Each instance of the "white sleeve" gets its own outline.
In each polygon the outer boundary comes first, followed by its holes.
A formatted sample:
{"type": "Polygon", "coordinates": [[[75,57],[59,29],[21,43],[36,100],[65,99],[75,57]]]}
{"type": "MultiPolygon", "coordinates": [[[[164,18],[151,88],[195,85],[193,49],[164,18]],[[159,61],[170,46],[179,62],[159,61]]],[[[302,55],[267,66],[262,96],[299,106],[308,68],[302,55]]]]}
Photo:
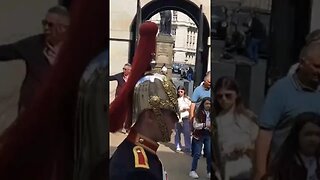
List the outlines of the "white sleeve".
{"type": "Polygon", "coordinates": [[[199,130],[204,128],[205,127],[205,123],[199,123],[195,120],[194,119],[193,124],[194,129],[198,129],[199,130]]]}
{"type": "Polygon", "coordinates": [[[184,108],[183,104],[179,103],[179,112],[183,112],[182,111],[184,108]]]}
{"type": "Polygon", "coordinates": [[[184,99],[180,101],[178,101],[179,107],[179,112],[184,112],[184,110],[187,106],[186,105],[185,99],[184,99]]]}
{"type": "Polygon", "coordinates": [[[189,109],[191,105],[192,104],[191,100],[187,98],[189,109]]]}

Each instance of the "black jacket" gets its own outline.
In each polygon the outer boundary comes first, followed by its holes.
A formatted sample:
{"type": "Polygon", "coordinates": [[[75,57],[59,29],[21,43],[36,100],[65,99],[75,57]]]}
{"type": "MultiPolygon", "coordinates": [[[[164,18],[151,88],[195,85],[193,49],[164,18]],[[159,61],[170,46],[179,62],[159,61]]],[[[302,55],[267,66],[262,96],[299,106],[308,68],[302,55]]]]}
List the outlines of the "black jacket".
{"type": "Polygon", "coordinates": [[[116,91],[115,96],[117,96],[120,92],[125,83],[125,80],[123,78],[123,73],[119,73],[111,76],[109,76],[109,81],[114,81],[115,79],[118,83],[117,88],[116,86],[116,91]]]}
{"type": "Polygon", "coordinates": [[[25,61],[26,65],[26,75],[21,87],[20,92],[19,105],[19,110],[22,106],[25,108],[29,106],[35,95],[38,88],[42,85],[45,74],[47,74],[51,67],[50,63],[48,61],[43,52],[45,45],[44,34],[39,34],[41,35],[37,35],[23,39],[17,42],[12,44],[2,45],[0,47],[0,61],[6,61],[20,59],[25,61]]]}
{"type": "Polygon", "coordinates": [[[253,38],[260,39],[264,39],[266,36],[266,32],[265,28],[263,24],[259,19],[254,17],[252,20],[251,26],[250,27],[249,32],[251,32],[251,37],[253,38]]]}

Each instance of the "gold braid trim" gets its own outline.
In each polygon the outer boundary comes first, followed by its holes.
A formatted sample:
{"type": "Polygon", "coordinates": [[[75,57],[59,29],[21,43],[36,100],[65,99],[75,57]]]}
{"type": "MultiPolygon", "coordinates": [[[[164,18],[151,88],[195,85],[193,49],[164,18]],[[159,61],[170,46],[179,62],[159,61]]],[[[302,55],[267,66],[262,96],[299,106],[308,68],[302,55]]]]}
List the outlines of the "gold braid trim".
{"type": "Polygon", "coordinates": [[[161,109],[171,109],[167,107],[171,107],[172,108],[171,104],[166,99],[165,101],[161,100],[159,96],[151,96],[149,100],[149,104],[150,104],[155,115],[155,117],[158,123],[158,125],[160,129],[163,141],[166,142],[170,140],[170,137],[168,137],[169,133],[168,134],[168,129],[165,122],[163,118],[163,114],[161,113],[161,109]]]}
{"type": "Polygon", "coordinates": [[[176,89],[173,83],[173,82],[168,80],[167,77],[164,77],[162,83],[166,93],[169,98],[170,102],[171,102],[172,106],[174,106],[173,110],[177,112],[178,112],[178,104],[176,92],[176,89]]]}
{"type": "Polygon", "coordinates": [[[176,91],[175,87],[171,81],[167,81],[169,80],[165,77],[164,76],[162,83],[163,86],[165,90],[165,92],[169,98],[168,100],[163,100],[158,96],[151,96],[149,100],[149,103],[152,108],[158,122],[158,123],[164,142],[166,142],[170,141],[170,135],[168,131],[169,131],[163,118],[163,114],[161,113],[161,109],[165,109],[172,110],[176,112],[177,112],[178,108],[178,102],[176,96],[176,91]]]}

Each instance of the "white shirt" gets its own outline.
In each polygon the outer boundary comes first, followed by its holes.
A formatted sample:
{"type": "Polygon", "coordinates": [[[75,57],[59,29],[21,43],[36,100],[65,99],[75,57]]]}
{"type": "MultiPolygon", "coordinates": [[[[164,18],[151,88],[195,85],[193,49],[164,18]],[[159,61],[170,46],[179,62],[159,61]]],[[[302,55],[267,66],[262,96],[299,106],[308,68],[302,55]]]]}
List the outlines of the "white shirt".
{"type": "MultiPolygon", "coordinates": [[[[222,158],[227,156],[236,150],[243,150],[252,149],[255,144],[255,140],[258,134],[258,126],[252,121],[247,117],[243,115],[237,115],[231,112],[225,114],[217,116],[216,118],[218,134],[218,141],[221,154],[222,158]]],[[[242,173],[251,171],[253,166],[250,159],[246,154],[240,158],[236,160],[230,160],[223,161],[224,167],[223,171],[225,175],[225,180],[230,179],[233,177],[236,177],[242,173]]]]}
{"type": "Polygon", "coordinates": [[[217,128],[218,132],[218,137],[219,137],[218,141],[220,145],[222,155],[231,153],[232,152],[236,149],[252,149],[254,146],[255,140],[258,134],[258,126],[248,118],[246,116],[242,115],[236,115],[232,112],[230,112],[223,115],[220,115],[216,117],[217,128]]]}
{"type": "Polygon", "coordinates": [[[299,67],[299,63],[296,63],[292,65],[289,70],[287,75],[290,76],[296,72],[299,67]]]}
{"type": "Polygon", "coordinates": [[[300,156],[307,170],[307,176],[306,180],[318,180],[316,171],[317,167],[317,161],[315,157],[309,157],[305,156],[300,153],[300,156]]]}
{"type": "Polygon", "coordinates": [[[123,79],[126,83],[129,77],[129,75],[125,76],[123,76],[123,79]]]}
{"type": "Polygon", "coordinates": [[[178,104],[180,115],[179,121],[183,119],[181,118],[188,118],[189,116],[189,110],[192,102],[191,101],[189,98],[182,96],[183,97],[179,97],[178,100],[178,104]],[[183,111],[183,109],[188,109],[187,111],[183,111]]]}
{"type": "MultiPolygon", "coordinates": [[[[206,115],[206,124],[212,125],[211,124],[210,112],[209,111],[205,111],[206,115]]],[[[206,127],[206,129],[210,129],[208,128],[206,127]]]]}

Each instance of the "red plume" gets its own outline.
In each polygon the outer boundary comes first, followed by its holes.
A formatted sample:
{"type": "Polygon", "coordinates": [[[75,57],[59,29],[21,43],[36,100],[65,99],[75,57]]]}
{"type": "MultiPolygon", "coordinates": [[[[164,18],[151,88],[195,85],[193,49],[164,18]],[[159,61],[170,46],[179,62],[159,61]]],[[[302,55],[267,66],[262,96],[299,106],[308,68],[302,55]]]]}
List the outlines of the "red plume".
{"type": "Polygon", "coordinates": [[[0,138],[0,179],[3,180],[68,180],[72,179],[73,171],[74,133],[75,113],[78,89],[80,79],[85,69],[91,60],[99,53],[106,48],[108,31],[107,25],[108,21],[108,2],[105,0],[77,0],[72,4],[71,15],[71,21],[66,40],[58,57],[57,63],[50,72],[44,81],[44,86],[39,89],[31,107],[26,110],[3,134],[0,138]]]}
{"type": "Polygon", "coordinates": [[[153,57],[153,53],[155,52],[156,42],[156,36],[158,29],[157,24],[150,22],[144,22],[140,27],[140,38],[133,60],[132,68],[131,73],[127,82],[117,97],[111,104],[109,110],[110,132],[115,132],[122,128],[123,124],[127,118],[131,118],[132,103],[132,99],[134,88],[139,79],[144,75],[144,73],[150,69],[150,64],[153,57]]]}

